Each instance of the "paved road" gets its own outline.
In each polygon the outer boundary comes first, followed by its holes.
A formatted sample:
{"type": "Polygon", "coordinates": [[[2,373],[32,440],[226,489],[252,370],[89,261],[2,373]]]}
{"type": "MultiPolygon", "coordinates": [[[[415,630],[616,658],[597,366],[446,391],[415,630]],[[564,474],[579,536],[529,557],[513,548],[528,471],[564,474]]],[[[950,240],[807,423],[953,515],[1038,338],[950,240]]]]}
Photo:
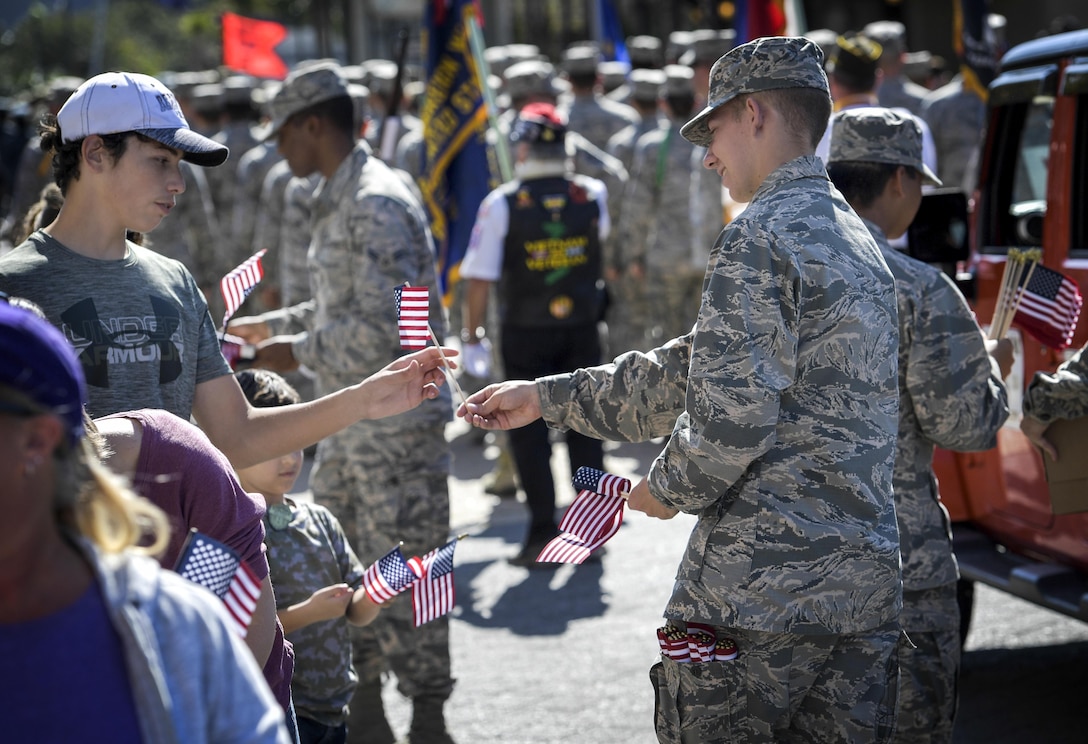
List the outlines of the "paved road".
{"type": "MultiPolygon", "coordinates": [[[[525,507],[515,500],[500,500],[483,493],[479,479],[490,470],[489,451],[455,423],[451,428],[455,451],[451,519],[454,530],[472,535],[459,544],[455,561],[457,605],[452,616],[452,654],[458,684],[447,708],[449,728],[459,744],[653,744],[653,704],[647,673],[657,654],[655,634],[693,518],[682,515],[665,523],[628,511],[623,528],[609,543],[601,563],[533,572],[504,562],[516,553],[526,523],[525,507]]],[[[975,620],[967,643],[961,687],[961,710],[954,744],[1084,744],[1088,739],[1088,626],[981,587],[977,592],[975,620]]],[[[605,451],[607,469],[631,477],[645,472],[659,447],[648,445],[616,445],[605,451]]],[[[411,709],[389,680],[384,695],[394,730],[405,733],[411,709]]],[[[559,446],[554,467],[566,477],[559,446]]],[[[560,497],[561,507],[574,495],[565,485],[560,497]]]]}

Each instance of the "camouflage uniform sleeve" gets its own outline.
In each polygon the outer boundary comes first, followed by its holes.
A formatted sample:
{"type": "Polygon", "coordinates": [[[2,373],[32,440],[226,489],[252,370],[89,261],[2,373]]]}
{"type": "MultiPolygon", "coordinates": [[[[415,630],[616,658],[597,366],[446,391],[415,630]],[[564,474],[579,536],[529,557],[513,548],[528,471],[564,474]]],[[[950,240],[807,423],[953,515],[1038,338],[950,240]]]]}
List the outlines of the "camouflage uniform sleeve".
{"type": "Polygon", "coordinates": [[[327,295],[323,301],[326,307],[335,309],[335,313],[325,313],[294,346],[294,353],[299,362],[315,370],[323,369],[338,374],[352,375],[362,370],[376,371],[389,361],[400,347],[393,288],[423,275],[420,266],[421,256],[433,262],[427,243],[425,229],[402,201],[382,195],[370,195],[356,202],[351,214],[345,216],[346,230],[336,232],[319,252],[336,269],[322,272],[327,276],[336,275],[337,286],[319,288],[327,295]]]}
{"type": "Polygon", "coordinates": [[[690,354],[690,336],[684,336],[648,352],[633,351],[623,354],[610,364],[539,378],[536,383],[541,400],[543,418],[552,428],[573,430],[588,436],[604,440],[637,442],[668,435],[683,408],[690,354]]]}
{"type": "Polygon", "coordinates": [[[906,389],[911,398],[920,429],[929,441],[943,448],[959,451],[983,450],[995,446],[997,433],[1008,416],[1007,394],[996,363],[986,351],[983,335],[961,293],[944,273],[940,271],[935,282],[925,293],[926,302],[916,310],[914,332],[905,373],[906,389]]]}
{"type": "Polygon", "coordinates": [[[781,247],[779,238],[752,220],[739,220],[726,229],[713,249],[708,281],[691,344],[691,360],[685,406],[664,449],[651,468],[647,481],[652,495],[663,504],[695,514],[719,500],[775,442],[782,393],[796,379],[802,271],[790,249],[781,247]]]}
{"type": "Polygon", "coordinates": [[[1058,367],[1054,373],[1037,372],[1026,390],[1023,407],[1026,414],[1047,424],[1056,419],[1074,419],[1088,415],[1088,357],[1086,351],[1088,343],[1071,358],[1058,367]]]}

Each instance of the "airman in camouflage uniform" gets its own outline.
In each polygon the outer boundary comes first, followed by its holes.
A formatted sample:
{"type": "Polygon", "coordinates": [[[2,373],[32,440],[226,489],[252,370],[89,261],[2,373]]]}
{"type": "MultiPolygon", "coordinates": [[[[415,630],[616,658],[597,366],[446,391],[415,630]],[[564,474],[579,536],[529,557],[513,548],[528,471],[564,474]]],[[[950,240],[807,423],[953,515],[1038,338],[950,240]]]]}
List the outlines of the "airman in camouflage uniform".
{"type": "MultiPolygon", "coordinates": [[[[338,389],[373,372],[401,353],[393,289],[403,284],[435,287],[433,244],[423,211],[403,180],[375,157],[364,142],[355,142],[351,122],[336,123],[336,152],[346,148],[346,155],[334,172],[326,173],[313,197],[308,261],[312,301],[261,315],[272,334],[299,334],[283,338],[296,361],[314,372],[319,393],[338,389]]],[[[451,397],[445,385],[439,396],[404,415],[357,424],[320,442],[312,482],[315,499],[337,515],[364,564],[372,563],[401,541],[406,554],[421,554],[447,541],[449,513],[448,484],[450,450],[443,431],[451,415],[451,397]]],[[[414,712],[410,740],[414,744],[450,741],[443,720],[443,705],[452,690],[447,620],[443,618],[414,629],[411,602],[403,597],[391,602],[375,623],[355,633],[355,668],[369,695],[387,664],[397,675],[400,691],[413,700],[414,712]]],[[[307,175],[314,160],[300,158],[296,138],[304,134],[291,120],[321,104],[327,108],[349,95],[346,82],[336,64],[319,64],[293,72],[273,100],[273,136],[278,136],[279,148],[297,175],[307,175]]],[[[392,741],[386,721],[358,721],[355,715],[374,700],[360,701],[357,693],[348,727],[352,742],[368,735],[392,741]],[[365,723],[385,729],[379,735],[365,729],[365,723]]],[[[442,339],[447,328],[437,293],[432,291],[430,328],[442,339]]],[[[312,138],[311,147],[332,148],[327,140],[312,138]]],[[[324,130],[332,127],[331,115],[326,116],[324,130]]]]}
{"type": "Polygon", "coordinates": [[[694,105],[691,68],[681,65],[667,65],[663,101],[670,120],[668,125],[645,134],[637,141],[631,173],[623,200],[620,246],[622,251],[622,262],[636,281],[641,281],[646,304],[645,336],[629,348],[648,349],[689,332],[699,311],[702,283],[706,268],[704,247],[694,247],[693,212],[690,184],[693,152],[703,150],[681,136],[680,128],[691,116],[694,105]]]}
{"type": "Polygon", "coordinates": [[[665,656],[650,672],[657,691],[657,734],[660,742],[887,741],[894,727],[901,579],[892,479],[897,429],[897,330],[894,282],[870,233],[830,184],[813,149],[832,108],[818,46],[802,38],[756,39],[729,52],[712,68],[710,105],[680,130],[683,137],[709,149],[705,161],[749,207],[726,227],[713,250],[699,315],[692,332],[648,353],[630,352],[608,365],[526,382],[494,385],[472,396],[460,413],[484,428],[517,427],[541,414],[550,425],[618,441],[670,436],[645,480],[632,489],[628,505],[666,519],[681,510],[698,516],[665,613],[671,625],[704,624],[740,647],[737,659],[681,663],[665,656]],[[803,130],[775,107],[790,107],[806,124],[803,130]]]}
{"type": "Polygon", "coordinates": [[[980,451],[996,446],[997,434],[1008,416],[1007,394],[997,362],[987,354],[987,343],[966,301],[949,277],[938,268],[910,258],[888,244],[909,226],[920,202],[922,183],[942,185],[923,160],[922,131],[910,116],[882,108],[846,110],[834,116],[828,170],[832,180],[863,219],[876,240],[895,280],[899,326],[899,427],[893,483],[902,554],[904,602],[901,624],[911,642],[900,649],[899,709],[894,741],[902,744],[951,742],[957,699],[957,680],[961,653],[956,562],[953,553],[948,514],[940,502],[932,465],[935,447],[958,451],[980,451]]]}
{"type": "MultiPolygon", "coordinates": [[[[645,303],[643,277],[631,275],[628,251],[621,252],[625,220],[624,214],[625,200],[621,193],[620,198],[610,198],[610,213],[613,218],[613,230],[605,246],[605,265],[604,274],[609,290],[610,300],[606,317],[608,332],[608,355],[612,356],[631,349],[641,348],[650,312],[645,303]]],[[[664,70],[650,69],[634,69],[630,75],[630,102],[643,117],[638,124],[627,126],[609,140],[608,153],[619,159],[628,173],[627,189],[631,188],[632,169],[636,144],[642,136],[661,127],[666,121],[659,113],[658,103],[667,78],[664,70]]]]}
{"type": "Polygon", "coordinates": [[[950,187],[960,187],[969,182],[968,166],[980,144],[986,125],[986,102],[963,84],[963,76],[961,72],[948,83],[927,95],[922,104],[921,116],[932,131],[937,151],[938,175],[942,181],[950,187]]]}
{"type": "Polygon", "coordinates": [[[599,91],[597,67],[600,55],[595,47],[575,46],[565,51],[561,67],[571,85],[571,98],[560,103],[560,114],[567,118],[569,130],[578,133],[600,150],[605,150],[611,137],[629,124],[638,124],[640,117],[633,108],[605,97],[599,91]]]}
{"type": "Polygon", "coordinates": [[[928,89],[910,80],[904,71],[906,49],[906,30],[904,25],[897,21],[878,21],[867,25],[862,29],[862,34],[878,43],[882,49],[879,62],[883,75],[877,90],[878,99],[881,106],[889,108],[904,108],[916,115],[920,114],[923,100],[929,93],[928,89]]]}
{"type": "Polygon", "coordinates": [[[1046,430],[1056,419],[1073,419],[1088,416],[1088,343],[1072,357],[1060,365],[1054,373],[1037,372],[1025,391],[1021,429],[1031,441],[1049,453],[1052,458],[1069,455],[1065,453],[1058,453],[1051,442],[1046,438],[1046,430]]]}

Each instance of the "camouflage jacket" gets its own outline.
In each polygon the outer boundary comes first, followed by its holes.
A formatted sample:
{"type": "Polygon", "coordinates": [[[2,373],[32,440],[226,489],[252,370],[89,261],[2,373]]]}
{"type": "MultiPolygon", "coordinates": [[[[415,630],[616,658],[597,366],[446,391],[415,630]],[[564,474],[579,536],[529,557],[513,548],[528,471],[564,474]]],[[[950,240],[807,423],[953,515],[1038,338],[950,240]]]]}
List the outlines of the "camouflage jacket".
{"type": "Polygon", "coordinates": [[[932,464],[935,446],[957,451],[976,451],[996,446],[998,432],[1008,416],[1007,394],[996,363],[986,351],[983,335],[965,299],[950,279],[937,268],[910,258],[892,248],[880,228],[866,221],[895,279],[899,321],[899,430],[893,482],[901,544],[904,588],[907,592],[929,589],[955,582],[957,574],[947,513],[940,503],[932,464]]]}
{"type": "Polygon", "coordinates": [[[830,184],[820,161],[811,155],[784,164],[764,181],[746,210],[726,227],[712,251],[702,306],[693,333],[647,353],[629,352],[608,365],[537,380],[546,422],[602,438],[629,440],[662,434],[671,417],[672,433],[647,476],[650,493],[663,504],[698,515],[665,616],[762,631],[824,634],[860,632],[897,619],[901,606],[901,575],[892,481],[897,425],[897,325],[893,280],[868,230],[830,184]]]}
{"type": "Polygon", "coordinates": [[[1053,374],[1037,372],[1026,390],[1023,406],[1024,413],[1048,424],[1056,419],[1072,419],[1088,416],[1088,356],[1085,352],[1086,344],[1072,358],[1060,365],[1053,374]]]}

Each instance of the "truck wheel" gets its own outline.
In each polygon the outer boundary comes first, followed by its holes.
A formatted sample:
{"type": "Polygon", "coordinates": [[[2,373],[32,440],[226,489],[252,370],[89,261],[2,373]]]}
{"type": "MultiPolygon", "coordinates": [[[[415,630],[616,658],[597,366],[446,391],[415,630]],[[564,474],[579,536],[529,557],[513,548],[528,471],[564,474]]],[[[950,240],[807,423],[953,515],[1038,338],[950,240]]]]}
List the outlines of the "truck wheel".
{"type": "Polygon", "coordinates": [[[975,586],[974,582],[964,579],[960,579],[957,583],[957,602],[959,606],[960,614],[960,635],[961,645],[965,644],[970,626],[974,602],[975,586]]]}

